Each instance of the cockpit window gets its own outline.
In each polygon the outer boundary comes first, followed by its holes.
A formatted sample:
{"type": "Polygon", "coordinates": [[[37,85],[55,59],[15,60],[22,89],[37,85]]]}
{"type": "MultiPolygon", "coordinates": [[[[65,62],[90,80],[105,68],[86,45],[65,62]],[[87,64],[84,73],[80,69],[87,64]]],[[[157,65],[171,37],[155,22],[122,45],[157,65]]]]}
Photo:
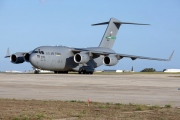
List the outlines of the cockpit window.
{"type": "Polygon", "coordinates": [[[38,51],[33,51],[33,53],[38,53],[38,51]]]}
{"type": "Polygon", "coordinates": [[[40,49],[36,50],[35,50],[31,53],[37,53],[44,54],[44,51],[40,51],[40,49]]]}

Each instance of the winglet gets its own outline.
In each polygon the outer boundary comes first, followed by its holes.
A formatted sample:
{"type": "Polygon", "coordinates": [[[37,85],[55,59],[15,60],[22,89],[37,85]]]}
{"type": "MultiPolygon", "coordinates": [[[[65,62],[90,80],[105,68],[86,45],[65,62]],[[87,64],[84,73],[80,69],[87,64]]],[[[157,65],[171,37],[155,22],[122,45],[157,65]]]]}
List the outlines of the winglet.
{"type": "Polygon", "coordinates": [[[8,47],[7,52],[5,58],[11,57],[10,56],[10,52],[8,47]]]}
{"type": "Polygon", "coordinates": [[[172,57],[173,57],[174,51],[173,51],[168,60],[166,61],[171,61],[172,57]]]}

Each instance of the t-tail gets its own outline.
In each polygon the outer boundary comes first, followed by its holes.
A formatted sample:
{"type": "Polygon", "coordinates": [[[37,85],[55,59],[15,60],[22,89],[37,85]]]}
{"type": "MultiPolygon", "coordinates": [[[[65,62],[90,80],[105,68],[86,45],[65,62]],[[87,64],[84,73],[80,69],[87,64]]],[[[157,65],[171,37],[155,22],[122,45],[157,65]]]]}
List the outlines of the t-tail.
{"type": "Polygon", "coordinates": [[[126,24],[141,25],[150,25],[148,24],[132,23],[126,22],[122,22],[114,18],[111,18],[109,22],[98,23],[96,24],[92,24],[92,26],[101,25],[103,25],[108,24],[107,28],[102,39],[100,44],[99,47],[110,48],[112,48],[116,39],[116,36],[119,29],[122,24],[126,24]]]}

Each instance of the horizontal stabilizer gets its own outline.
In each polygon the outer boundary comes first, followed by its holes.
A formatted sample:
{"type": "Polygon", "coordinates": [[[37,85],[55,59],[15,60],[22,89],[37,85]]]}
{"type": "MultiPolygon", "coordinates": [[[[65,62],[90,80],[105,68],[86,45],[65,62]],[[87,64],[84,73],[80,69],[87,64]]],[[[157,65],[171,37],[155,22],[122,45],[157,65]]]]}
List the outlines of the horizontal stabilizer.
{"type": "Polygon", "coordinates": [[[101,22],[103,23],[92,24],[92,26],[101,25],[109,24],[109,22],[101,22]]]}
{"type": "Polygon", "coordinates": [[[107,22],[103,22],[94,24],[91,25],[94,26],[100,25],[104,25],[108,24],[107,28],[104,34],[100,44],[99,47],[108,48],[112,48],[115,42],[117,33],[119,29],[122,24],[137,25],[151,25],[149,24],[136,23],[126,22],[122,22],[114,18],[109,18],[111,19],[107,22]]]}
{"type": "MultiPolygon", "coordinates": [[[[119,24],[126,24],[139,25],[151,25],[149,24],[136,23],[126,22],[114,22],[112,23],[119,24]]],[[[110,23],[108,22],[101,22],[103,23],[92,24],[92,26],[101,25],[105,25],[110,23]]]]}
{"type": "Polygon", "coordinates": [[[151,25],[149,24],[145,24],[137,23],[125,22],[113,22],[115,23],[126,24],[139,25],[151,25]]]}

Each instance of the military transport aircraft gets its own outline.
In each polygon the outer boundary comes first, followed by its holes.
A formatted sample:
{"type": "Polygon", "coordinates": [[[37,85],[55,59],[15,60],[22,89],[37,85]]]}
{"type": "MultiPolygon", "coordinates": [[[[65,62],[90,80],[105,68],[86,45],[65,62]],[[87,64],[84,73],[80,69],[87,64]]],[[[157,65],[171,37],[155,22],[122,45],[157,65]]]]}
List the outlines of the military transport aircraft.
{"type": "MultiPolygon", "coordinates": [[[[78,71],[79,74],[93,74],[94,70],[98,67],[104,64],[104,65],[109,66],[113,66],[117,64],[119,60],[125,57],[130,58],[133,60],[137,59],[146,59],[153,60],[166,61],[170,61],[172,57],[173,53],[171,55],[168,59],[164,59],[147,57],[131,55],[117,53],[111,49],[113,46],[116,39],[116,35],[119,29],[122,24],[143,25],[150,25],[148,24],[142,24],[136,23],[122,22],[114,18],[111,18],[110,21],[101,23],[93,24],[91,26],[108,24],[108,26],[100,43],[99,47],[79,48],[74,48],[62,46],[40,46],[29,52],[17,52],[13,54],[9,55],[9,48],[5,57],[5,58],[10,57],[10,61],[15,64],[23,63],[24,61],[29,62],[33,65],[32,66],[38,69],[54,71],[54,73],[68,73],[68,71],[78,71]]],[[[34,73],[39,73],[36,69],[34,73]]]]}

